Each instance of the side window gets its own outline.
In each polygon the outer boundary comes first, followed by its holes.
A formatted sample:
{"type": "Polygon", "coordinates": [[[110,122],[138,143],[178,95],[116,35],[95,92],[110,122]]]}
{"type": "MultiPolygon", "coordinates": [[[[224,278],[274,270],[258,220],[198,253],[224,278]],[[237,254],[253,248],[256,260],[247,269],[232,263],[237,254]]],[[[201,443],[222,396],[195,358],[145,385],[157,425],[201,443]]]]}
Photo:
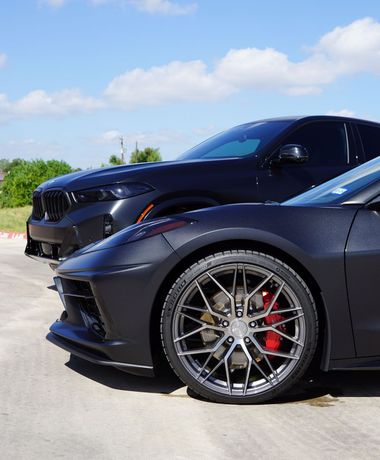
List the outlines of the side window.
{"type": "Polygon", "coordinates": [[[366,158],[366,160],[372,159],[380,155],[380,128],[375,127],[370,125],[358,124],[357,126],[359,131],[366,158]]]}
{"type": "Polygon", "coordinates": [[[283,141],[283,145],[288,144],[300,144],[307,148],[309,155],[309,161],[307,164],[311,166],[341,166],[349,164],[348,139],[346,127],[344,123],[334,122],[314,122],[306,125],[300,128],[290,135],[283,141]]]}

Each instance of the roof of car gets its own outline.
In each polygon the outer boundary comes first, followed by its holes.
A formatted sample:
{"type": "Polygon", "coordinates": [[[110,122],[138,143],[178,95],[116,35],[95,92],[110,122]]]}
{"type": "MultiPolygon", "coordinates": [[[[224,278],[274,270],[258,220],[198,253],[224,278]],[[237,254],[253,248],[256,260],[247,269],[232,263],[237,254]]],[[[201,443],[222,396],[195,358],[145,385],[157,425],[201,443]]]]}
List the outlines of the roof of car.
{"type": "Polygon", "coordinates": [[[367,120],[351,117],[342,116],[334,115],[306,115],[302,116],[295,116],[277,117],[265,119],[256,120],[251,123],[261,122],[282,121],[293,121],[295,122],[300,120],[307,121],[327,120],[334,121],[357,122],[372,124],[380,126],[380,123],[372,120],[367,120]]]}

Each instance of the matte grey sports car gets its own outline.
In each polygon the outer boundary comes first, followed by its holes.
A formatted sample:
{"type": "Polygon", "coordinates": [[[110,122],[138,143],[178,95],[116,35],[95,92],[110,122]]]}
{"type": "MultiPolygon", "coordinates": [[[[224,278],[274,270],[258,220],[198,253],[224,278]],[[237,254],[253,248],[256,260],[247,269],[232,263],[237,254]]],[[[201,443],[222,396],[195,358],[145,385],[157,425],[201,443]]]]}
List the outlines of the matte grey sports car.
{"type": "Polygon", "coordinates": [[[284,393],[298,381],[313,364],[324,370],[356,368],[380,368],[380,312],[378,294],[380,277],[380,157],[284,203],[227,205],[160,219],[132,226],[96,244],[83,248],[59,266],[56,284],[65,307],[62,317],[50,327],[49,340],[72,353],[96,363],[114,366],[136,374],[153,375],[162,349],[170,364],[182,380],[197,393],[213,401],[233,403],[252,403],[265,401],[284,393]]]}

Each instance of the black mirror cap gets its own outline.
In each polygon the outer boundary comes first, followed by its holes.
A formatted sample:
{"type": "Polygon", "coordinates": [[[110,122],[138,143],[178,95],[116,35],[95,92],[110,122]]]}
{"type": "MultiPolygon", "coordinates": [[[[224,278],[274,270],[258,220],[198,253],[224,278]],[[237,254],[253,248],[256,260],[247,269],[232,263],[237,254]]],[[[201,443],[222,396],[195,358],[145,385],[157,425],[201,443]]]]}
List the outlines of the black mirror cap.
{"type": "Polygon", "coordinates": [[[304,146],[297,144],[288,144],[281,147],[278,155],[274,162],[275,164],[296,163],[304,163],[309,160],[309,156],[308,151],[304,146]]]}
{"type": "Polygon", "coordinates": [[[366,208],[371,211],[373,211],[380,212],[380,196],[378,196],[376,197],[368,203],[367,202],[366,208]]]}

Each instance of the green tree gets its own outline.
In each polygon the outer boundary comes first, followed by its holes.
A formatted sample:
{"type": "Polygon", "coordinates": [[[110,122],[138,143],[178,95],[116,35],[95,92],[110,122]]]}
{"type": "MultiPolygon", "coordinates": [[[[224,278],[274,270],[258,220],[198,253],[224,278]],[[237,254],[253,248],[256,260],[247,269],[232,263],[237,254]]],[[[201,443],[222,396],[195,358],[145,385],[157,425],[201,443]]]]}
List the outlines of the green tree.
{"type": "Polygon", "coordinates": [[[0,158],[0,171],[7,172],[7,171],[9,167],[10,161],[7,159],[2,158],[1,160],[0,158]]]}
{"type": "Polygon", "coordinates": [[[7,172],[8,172],[14,167],[26,161],[19,158],[18,158],[11,160],[3,158],[1,159],[0,160],[0,171],[7,172]]]}
{"type": "Polygon", "coordinates": [[[125,164],[125,163],[121,158],[116,155],[111,155],[109,159],[109,164],[115,166],[121,165],[125,164]]]}
{"type": "Polygon", "coordinates": [[[136,150],[132,152],[131,156],[130,161],[131,164],[135,163],[154,162],[162,161],[162,160],[159,148],[158,148],[147,147],[143,150],[136,149],[136,150]]]}
{"type": "Polygon", "coordinates": [[[109,157],[108,163],[101,163],[100,167],[103,168],[111,166],[116,166],[123,165],[126,163],[121,158],[114,154],[109,157]]]}
{"type": "Polygon", "coordinates": [[[0,190],[0,207],[16,207],[30,205],[32,201],[32,191],[41,183],[52,178],[72,172],[73,170],[70,165],[62,161],[53,160],[45,161],[41,159],[29,161],[23,160],[18,164],[12,168],[6,176],[0,190]]]}

